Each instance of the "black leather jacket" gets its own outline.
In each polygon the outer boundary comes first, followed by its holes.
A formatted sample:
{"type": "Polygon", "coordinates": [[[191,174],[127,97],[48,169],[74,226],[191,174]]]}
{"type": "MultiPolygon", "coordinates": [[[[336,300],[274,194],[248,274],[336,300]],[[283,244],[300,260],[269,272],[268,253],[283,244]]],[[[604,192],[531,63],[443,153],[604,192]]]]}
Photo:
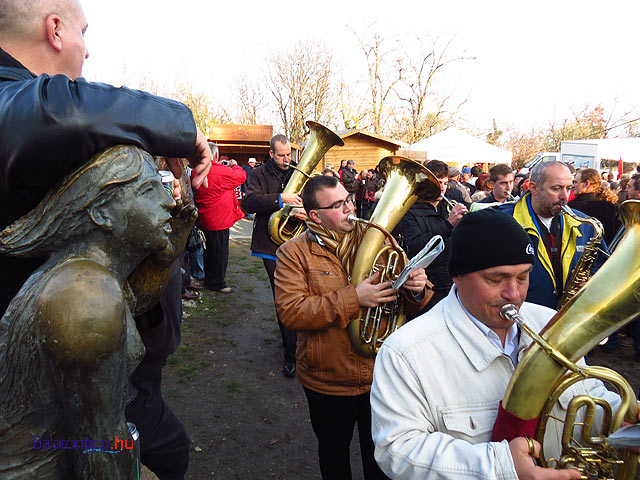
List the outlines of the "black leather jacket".
{"type": "MultiPolygon", "coordinates": [[[[135,145],[153,154],[183,158],[194,152],[196,129],[190,110],[181,103],[133,90],[88,82],[83,79],[71,80],[63,75],[34,75],[7,53],[0,49],[0,231],[37,205],[49,189],[74,169],[105,148],[119,144],[135,145]]],[[[9,302],[25,280],[39,264],[37,260],[0,257],[0,312],[4,312],[9,302]]]]}
{"type": "Polygon", "coordinates": [[[273,213],[281,208],[280,195],[284,189],[293,173],[294,169],[282,170],[277,167],[273,159],[269,158],[262,166],[253,169],[247,189],[247,193],[242,202],[243,209],[248,213],[255,213],[251,247],[252,252],[271,256],[275,256],[278,245],[271,240],[268,227],[269,218],[273,213]]]}
{"type": "MultiPolygon", "coordinates": [[[[441,235],[445,243],[445,250],[425,269],[428,278],[434,285],[434,290],[448,291],[451,287],[452,281],[448,268],[449,252],[449,240],[453,227],[431,204],[416,202],[407,212],[392,232],[395,237],[400,239],[402,245],[410,259],[414,256],[436,235],[441,235]]],[[[439,205],[446,204],[441,201],[439,205]]]]}

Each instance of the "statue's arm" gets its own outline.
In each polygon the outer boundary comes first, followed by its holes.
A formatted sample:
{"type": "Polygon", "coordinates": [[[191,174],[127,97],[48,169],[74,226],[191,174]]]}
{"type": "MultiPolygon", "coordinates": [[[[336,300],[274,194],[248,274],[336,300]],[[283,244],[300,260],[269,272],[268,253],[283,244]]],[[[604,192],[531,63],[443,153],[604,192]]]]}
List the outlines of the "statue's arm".
{"type": "Polygon", "coordinates": [[[77,478],[107,478],[130,479],[133,466],[133,450],[124,447],[132,445],[124,414],[128,373],[126,362],[126,326],[127,306],[119,283],[116,278],[103,268],[87,261],[78,261],[62,268],[50,278],[35,302],[37,319],[42,331],[44,348],[52,363],[56,387],[55,396],[60,409],[57,413],[63,416],[61,435],[68,439],[81,440],[85,442],[82,448],[71,450],[77,478]],[[100,447],[110,452],[92,451],[96,446],[94,441],[101,441],[100,447]],[[118,445],[114,446],[116,438],[123,441],[121,452],[118,445]]]}

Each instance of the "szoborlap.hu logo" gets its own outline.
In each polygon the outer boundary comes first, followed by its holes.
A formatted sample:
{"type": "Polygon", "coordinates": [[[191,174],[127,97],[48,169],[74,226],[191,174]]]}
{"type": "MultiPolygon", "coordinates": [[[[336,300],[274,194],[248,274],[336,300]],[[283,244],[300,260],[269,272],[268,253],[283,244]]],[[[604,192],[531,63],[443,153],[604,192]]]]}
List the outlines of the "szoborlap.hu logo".
{"type": "Polygon", "coordinates": [[[125,450],[134,450],[134,442],[132,438],[126,439],[118,439],[117,434],[112,442],[109,440],[96,440],[87,438],[79,440],[75,439],[66,439],[62,437],[54,439],[52,434],[49,438],[36,436],[33,437],[34,445],[34,450],[69,450],[80,449],[85,453],[95,451],[115,454],[125,450]]]}

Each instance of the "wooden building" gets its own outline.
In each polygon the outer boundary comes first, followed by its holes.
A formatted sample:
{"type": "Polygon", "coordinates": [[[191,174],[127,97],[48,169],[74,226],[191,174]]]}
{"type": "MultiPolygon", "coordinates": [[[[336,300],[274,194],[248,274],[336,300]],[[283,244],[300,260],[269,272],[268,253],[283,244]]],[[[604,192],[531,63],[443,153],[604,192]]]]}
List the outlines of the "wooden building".
{"type": "Polygon", "coordinates": [[[349,130],[336,132],[344,141],[344,146],[341,147],[337,146],[333,147],[325,154],[323,165],[333,164],[337,171],[340,166],[341,160],[346,160],[353,159],[355,163],[355,168],[359,171],[371,168],[375,168],[381,159],[390,155],[395,155],[402,145],[398,142],[386,137],[381,136],[361,129],[353,129],[349,130]]]}
{"type": "MultiPolygon", "coordinates": [[[[218,145],[220,156],[226,155],[231,159],[235,159],[239,165],[246,164],[251,157],[256,158],[259,165],[268,159],[270,146],[269,142],[273,135],[273,125],[250,125],[228,124],[215,124],[210,127],[209,136],[209,140],[214,142],[218,145]]],[[[297,159],[297,154],[302,148],[298,145],[292,143],[292,157],[297,159]]]]}

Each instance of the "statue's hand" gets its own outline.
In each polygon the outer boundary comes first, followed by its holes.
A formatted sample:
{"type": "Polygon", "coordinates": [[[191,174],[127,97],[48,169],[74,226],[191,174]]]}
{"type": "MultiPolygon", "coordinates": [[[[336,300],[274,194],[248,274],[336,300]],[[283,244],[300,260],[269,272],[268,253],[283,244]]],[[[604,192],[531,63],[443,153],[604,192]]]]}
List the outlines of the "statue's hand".
{"type": "Polygon", "coordinates": [[[198,214],[195,205],[191,204],[184,204],[179,200],[176,206],[171,213],[172,215],[171,223],[172,232],[169,237],[169,241],[165,249],[155,254],[156,260],[160,265],[170,266],[173,261],[181,254],[185,247],[189,235],[197,218],[198,214]]]}
{"type": "Polygon", "coordinates": [[[134,316],[144,312],[158,302],[166,286],[170,276],[171,266],[174,261],[185,248],[186,241],[197,217],[197,210],[193,204],[184,205],[181,201],[172,212],[172,218],[171,222],[172,232],[166,248],[147,257],[137,266],[128,279],[129,284],[135,297],[135,304],[132,308],[134,316]]]}

